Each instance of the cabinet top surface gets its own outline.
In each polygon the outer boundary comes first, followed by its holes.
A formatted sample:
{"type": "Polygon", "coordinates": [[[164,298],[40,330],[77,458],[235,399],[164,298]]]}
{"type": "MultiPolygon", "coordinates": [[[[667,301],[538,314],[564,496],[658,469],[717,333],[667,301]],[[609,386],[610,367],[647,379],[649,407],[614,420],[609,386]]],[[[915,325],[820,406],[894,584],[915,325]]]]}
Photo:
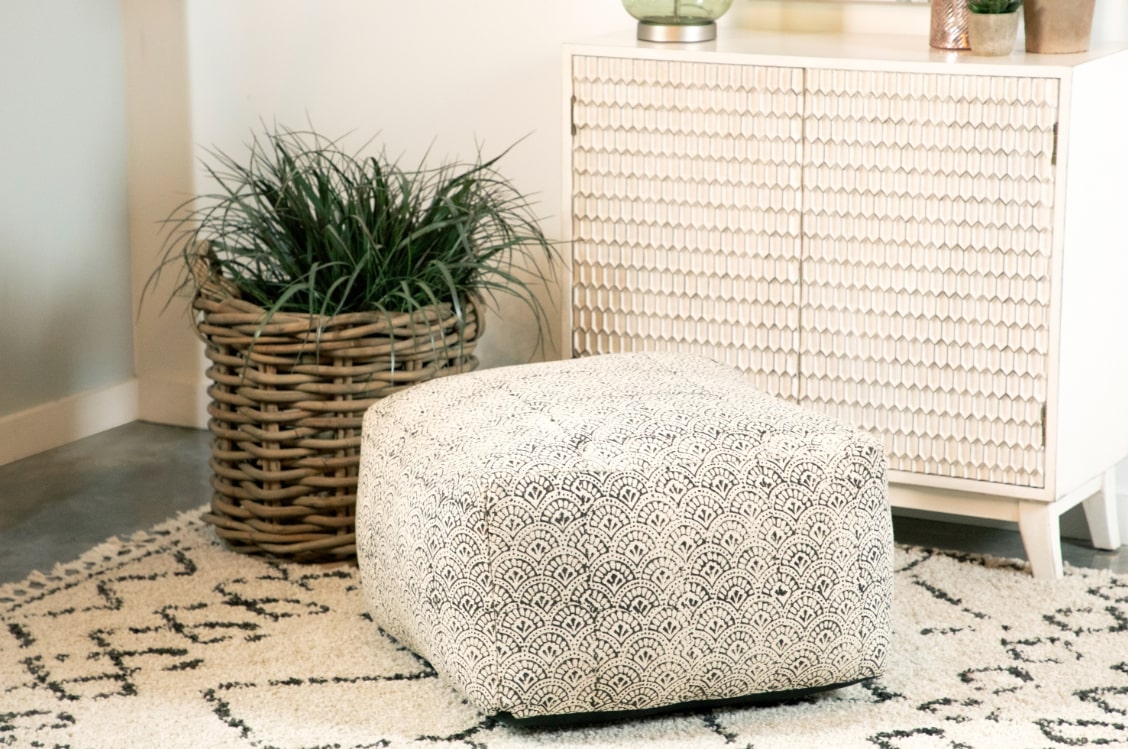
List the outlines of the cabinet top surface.
{"type": "Polygon", "coordinates": [[[1128,44],[1101,44],[1082,54],[1029,54],[1021,51],[1021,39],[1012,55],[997,57],[976,56],[967,51],[938,50],[930,48],[927,35],[857,34],[821,34],[754,32],[721,27],[716,41],[688,44],[643,42],[636,39],[632,30],[565,46],[568,53],[634,57],[644,59],[670,59],[748,64],[789,65],[800,67],[892,67],[945,65],[961,72],[1028,76],[1063,75],[1076,66],[1113,54],[1128,55],[1128,44]]]}

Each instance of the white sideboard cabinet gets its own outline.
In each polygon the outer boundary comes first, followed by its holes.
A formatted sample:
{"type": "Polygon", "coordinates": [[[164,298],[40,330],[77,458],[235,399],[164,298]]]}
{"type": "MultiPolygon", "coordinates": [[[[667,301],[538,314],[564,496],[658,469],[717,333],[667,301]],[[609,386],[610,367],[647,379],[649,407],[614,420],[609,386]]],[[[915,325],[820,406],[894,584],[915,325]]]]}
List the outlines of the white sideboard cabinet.
{"type": "Polygon", "coordinates": [[[566,325],[574,356],[632,350],[694,351],[741,368],[764,389],[883,436],[890,461],[891,502],[896,506],[1017,522],[1036,576],[1061,576],[1059,516],[1082,501],[1096,546],[1119,546],[1113,468],[1128,455],[1128,101],[1128,50],[1112,48],[1065,56],[1015,54],[997,59],[930,50],[925,38],[730,33],[706,45],[650,45],[625,36],[565,48],[566,180],[572,260],[566,325]]]}

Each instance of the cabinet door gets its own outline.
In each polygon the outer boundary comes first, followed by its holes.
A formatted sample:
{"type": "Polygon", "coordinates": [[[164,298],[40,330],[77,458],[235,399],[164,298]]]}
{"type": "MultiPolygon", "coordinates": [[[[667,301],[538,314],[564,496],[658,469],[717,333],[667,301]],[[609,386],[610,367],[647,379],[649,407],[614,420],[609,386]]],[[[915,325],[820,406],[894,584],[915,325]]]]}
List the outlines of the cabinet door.
{"type": "Polygon", "coordinates": [[[803,73],[799,69],[575,56],[572,71],[572,354],[579,355],[627,351],[678,351],[699,353],[748,372],[762,389],[795,400],[798,395],[798,326],[803,73]]]}
{"type": "Polygon", "coordinates": [[[801,356],[801,402],[884,435],[893,470],[1039,488],[1045,481],[1044,418],[1049,362],[1055,130],[1058,96],[1057,80],[1010,77],[810,70],[807,79],[807,102],[801,356]]]}

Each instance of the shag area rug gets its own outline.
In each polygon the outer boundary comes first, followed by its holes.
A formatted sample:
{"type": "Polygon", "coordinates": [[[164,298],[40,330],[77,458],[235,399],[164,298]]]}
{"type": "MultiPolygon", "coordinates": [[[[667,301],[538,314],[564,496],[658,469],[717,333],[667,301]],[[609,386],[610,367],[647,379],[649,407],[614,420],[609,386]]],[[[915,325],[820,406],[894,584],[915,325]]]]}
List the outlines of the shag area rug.
{"type": "Polygon", "coordinates": [[[126,540],[112,540],[52,572],[0,587],[0,747],[450,747],[492,749],[527,747],[667,747],[761,749],[813,747],[948,748],[1128,746],[1128,578],[1071,568],[1062,582],[1034,581],[1019,563],[900,547],[896,553],[895,634],[887,674],[875,681],[776,706],[699,711],[592,727],[532,731],[510,728],[472,710],[422,661],[383,634],[365,614],[356,569],[275,563],[227,552],[195,511],[126,540]]]}

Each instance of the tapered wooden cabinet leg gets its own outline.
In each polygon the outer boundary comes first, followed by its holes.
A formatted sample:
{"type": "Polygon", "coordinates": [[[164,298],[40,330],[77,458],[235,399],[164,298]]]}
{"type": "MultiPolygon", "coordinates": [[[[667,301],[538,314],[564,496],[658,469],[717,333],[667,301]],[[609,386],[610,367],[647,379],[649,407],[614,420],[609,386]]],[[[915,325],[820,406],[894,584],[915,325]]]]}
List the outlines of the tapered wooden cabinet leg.
{"type": "Polygon", "coordinates": [[[1105,472],[1101,490],[1084,501],[1083,505],[1094,548],[1116,550],[1121,544],[1118,516],[1115,468],[1105,472]]]}
{"type": "Polygon", "coordinates": [[[1019,521],[1019,528],[1028,559],[1030,563],[1034,577],[1046,579],[1062,578],[1063,574],[1059,521],[1059,516],[1050,503],[1024,502],[1020,506],[1019,521]]]}

